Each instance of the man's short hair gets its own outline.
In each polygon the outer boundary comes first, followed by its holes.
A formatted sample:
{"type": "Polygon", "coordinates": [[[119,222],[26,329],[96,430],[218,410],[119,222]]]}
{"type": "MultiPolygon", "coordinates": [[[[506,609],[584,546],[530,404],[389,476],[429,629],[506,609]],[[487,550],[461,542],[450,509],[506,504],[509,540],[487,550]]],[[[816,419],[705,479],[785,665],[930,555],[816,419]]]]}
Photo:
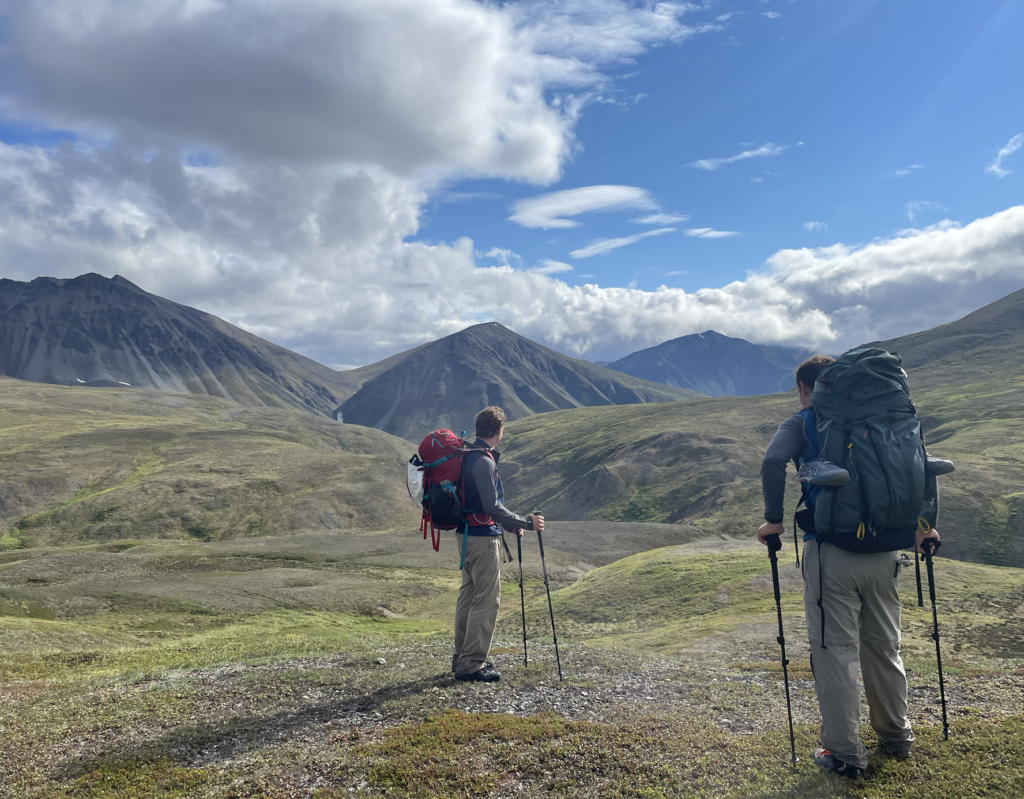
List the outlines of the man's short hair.
{"type": "Polygon", "coordinates": [[[815,383],[818,377],[825,367],[834,362],[835,359],[830,356],[824,355],[816,355],[803,361],[798,367],[795,373],[795,379],[798,385],[801,383],[813,389],[815,383]]]}
{"type": "Polygon", "coordinates": [[[506,420],[506,416],[504,412],[500,407],[494,406],[488,406],[478,413],[475,420],[476,437],[485,439],[494,437],[500,431],[506,420]]]}

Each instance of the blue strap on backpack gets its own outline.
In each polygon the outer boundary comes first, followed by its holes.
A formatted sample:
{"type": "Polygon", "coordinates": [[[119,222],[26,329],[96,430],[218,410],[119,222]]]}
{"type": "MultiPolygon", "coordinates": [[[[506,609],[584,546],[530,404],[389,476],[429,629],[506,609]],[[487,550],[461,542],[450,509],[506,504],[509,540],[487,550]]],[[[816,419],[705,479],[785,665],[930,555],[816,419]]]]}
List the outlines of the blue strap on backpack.
{"type": "MultiPolygon", "coordinates": [[[[810,461],[820,459],[821,451],[819,444],[815,416],[813,408],[802,409],[797,415],[803,420],[805,438],[807,443],[807,454],[800,459],[799,466],[810,461]]],[[[803,483],[801,500],[808,508],[813,508],[821,486],[803,483]]]]}
{"type": "Polygon", "coordinates": [[[464,532],[461,550],[460,567],[460,571],[464,569],[468,537],[469,522],[467,517],[464,521],[464,532]]]}

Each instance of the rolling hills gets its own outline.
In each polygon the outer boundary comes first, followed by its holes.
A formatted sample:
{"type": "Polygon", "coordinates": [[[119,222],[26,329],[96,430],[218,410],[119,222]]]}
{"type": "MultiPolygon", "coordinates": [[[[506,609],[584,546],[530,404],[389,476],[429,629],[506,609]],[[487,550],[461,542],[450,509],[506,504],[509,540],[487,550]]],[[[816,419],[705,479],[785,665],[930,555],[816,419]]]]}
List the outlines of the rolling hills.
{"type": "MultiPolygon", "coordinates": [[[[509,426],[502,464],[510,502],[541,509],[555,518],[615,521],[686,522],[705,530],[751,535],[762,519],[759,471],[762,454],[779,421],[799,409],[794,394],[743,398],[721,398],[660,406],[582,409],[519,420],[509,426]]],[[[968,561],[1024,566],[1024,357],[1024,292],[1017,292],[958,321],[880,345],[901,352],[909,371],[912,393],[931,453],[956,460],[957,472],[942,479],[942,513],[938,525],[945,538],[944,554],[968,561]]],[[[790,505],[796,500],[797,486],[794,480],[789,491],[790,505]]]]}
{"type": "Polygon", "coordinates": [[[703,333],[680,337],[632,354],[608,364],[607,368],[644,379],[697,391],[708,396],[753,396],[787,391],[793,387],[793,373],[800,362],[815,353],[797,348],[763,346],[708,330],[703,333]]]}
{"type": "Polygon", "coordinates": [[[404,486],[409,444],[377,430],[339,424],[324,418],[280,409],[250,408],[219,398],[128,389],[71,388],[0,378],[0,548],[153,538],[207,541],[317,531],[345,532],[415,528],[418,513],[404,486]]]}
{"type": "Polygon", "coordinates": [[[469,328],[390,359],[391,366],[375,374],[338,408],[344,423],[378,428],[398,436],[417,440],[436,427],[471,430],[475,414],[486,405],[500,405],[511,420],[558,409],[591,406],[660,403],[701,396],[696,392],[649,382],[565,356],[533,342],[492,321],[469,328]]]}

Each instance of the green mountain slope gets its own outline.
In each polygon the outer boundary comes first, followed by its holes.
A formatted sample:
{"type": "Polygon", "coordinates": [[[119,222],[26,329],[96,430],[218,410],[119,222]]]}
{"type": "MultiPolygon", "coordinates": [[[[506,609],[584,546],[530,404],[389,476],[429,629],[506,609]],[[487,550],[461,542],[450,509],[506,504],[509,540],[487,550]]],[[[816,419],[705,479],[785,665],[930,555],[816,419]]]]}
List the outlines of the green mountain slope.
{"type": "MultiPolygon", "coordinates": [[[[437,427],[471,431],[475,414],[486,405],[501,405],[511,420],[562,408],[670,402],[700,396],[697,392],[646,381],[565,356],[516,334],[495,322],[472,327],[387,360],[388,368],[364,367],[378,371],[338,408],[345,423],[374,427],[415,441],[437,427]]],[[[362,378],[372,373],[363,371],[362,378]]]]}
{"type": "Polygon", "coordinates": [[[705,399],[673,404],[580,409],[540,415],[510,423],[502,453],[502,471],[510,506],[536,508],[556,519],[589,519],[611,521],[685,522],[709,532],[748,534],[759,522],[761,511],[759,470],[762,454],[778,424],[794,411],[794,394],[762,397],[705,399]]]}
{"type": "Polygon", "coordinates": [[[212,540],[314,531],[368,531],[414,527],[418,514],[404,487],[408,443],[376,430],[339,424],[320,417],[275,409],[255,409],[212,397],[123,389],[98,389],[63,387],[0,378],[0,548],[135,538],[184,538],[212,540]]]}
{"type": "MultiPolygon", "coordinates": [[[[543,509],[554,518],[686,522],[709,531],[751,534],[762,519],[758,465],[777,423],[799,408],[793,393],[768,397],[711,399],[661,406],[610,408],[548,414],[510,424],[503,460],[510,503],[543,509]]],[[[879,345],[901,353],[908,368],[912,392],[931,452],[957,461],[957,472],[942,479],[942,509],[938,527],[945,537],[944,554],[964,560],[1024,567],[1024,292],[1017,292],[956,322],[879,345]]],[[[789,487],[789,506],[794,504],[799,486],[794,479],[789,487]]]]}

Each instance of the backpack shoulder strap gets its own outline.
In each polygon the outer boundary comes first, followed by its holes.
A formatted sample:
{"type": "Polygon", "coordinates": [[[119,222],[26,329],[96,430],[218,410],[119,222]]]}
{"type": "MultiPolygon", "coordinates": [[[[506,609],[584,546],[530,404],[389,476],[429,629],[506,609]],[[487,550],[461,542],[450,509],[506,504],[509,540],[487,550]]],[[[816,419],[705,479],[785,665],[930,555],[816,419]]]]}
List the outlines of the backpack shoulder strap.
{"type": "Polygon", "coordinates": [[[806,460],[813,460],[820,457],[821,451],[818,439],[818,434],[815,414],[813,408],[807,408],[800,411],[797,415],[803,419],[804,434],[807,445],[807,455],[806,460]]]}

